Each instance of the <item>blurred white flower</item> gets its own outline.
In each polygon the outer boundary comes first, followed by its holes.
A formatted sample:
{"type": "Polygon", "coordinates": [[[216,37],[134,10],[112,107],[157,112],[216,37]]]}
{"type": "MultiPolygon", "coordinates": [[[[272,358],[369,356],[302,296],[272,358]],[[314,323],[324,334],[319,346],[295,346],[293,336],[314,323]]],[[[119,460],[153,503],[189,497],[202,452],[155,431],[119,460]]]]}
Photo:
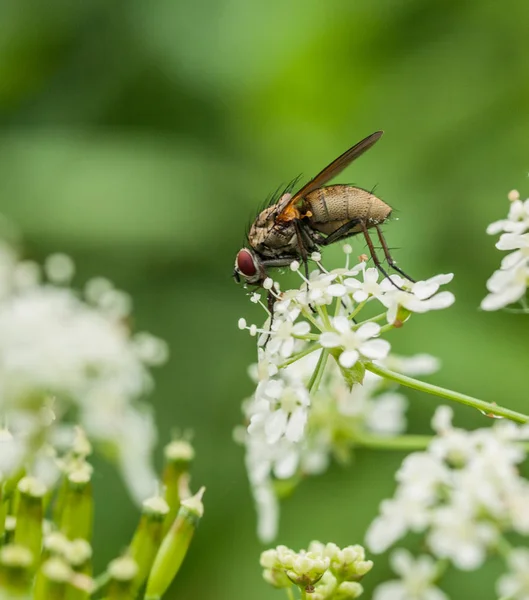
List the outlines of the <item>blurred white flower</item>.
{"type": "Polygon", "coordinates": [[[529,549],[525,548],[517,548],[510,551],[507,560],[509,571],[498,579],[496,586],[496,591],[499,597],[511,600],[527,600],[529,597],[529,549]]]}
{"type": "Polygon", "coordinates": [[[448,596],[434,584],[439,574],[435,561],[430,556],[424,555],[414,558],[407,550],[399,549],[393,552],[390,558],[392,569],[400,576],[400,580],[393,580],[380,584],[374,591],[372,600],[448,600],[448,596]]]}
{"type": "Polygon", "coordinates": [[[155,475],[150,464],[155,435],[152,418],[141,406],[141,399],[153,388],[149,366],[163,363],[167,357],[167,348],[164,342],[146,333],[133,336],[123,318],[130,313],[130,298],[104,279],[93,280],[88,287],[90,299],[86,301],[72,289],[65,287],[75,272],[73,261],[64,254],[51,255],[45,262],[44,270],[49,282],[42,281],[43,270],[35,263],[18,260],[15,253],[0,243],[0,410],[7,425],[0,436],[0,474],[3,478],[22,464],[30,467],[49,482],[55,476],[54,457],[48,452],[58,437],[56,432],[65,432],[71,424],[79,422],[93,440],[112,447],[127,482],[137,500],[143,500],[152,490],[155,475]]]}
{"type": "Polygon", "coordinates": [[[440,407],[433,420],[433,426],[438,432],[425,452],[412,453],[405,458],[396,476],[398,485],[394,498],[384,501],[380,508],[380,514],[369,527],[366,540],[373,552],[382,552],[410,531],[424,532],[427,546],[435,557],[449,559],[458,569],[469,570],[479,568],[504,533],[513,532],[527,534],[529,523],[522,508],[529,499],[529,482],[520,475],[517,465],[525,459],[526,451],[519,441],[529,439],[529,428],[509,422],[496,422],[492,427],[468,431],[455,428],[451,423],[452,411],[447,407],[440,407]]]}

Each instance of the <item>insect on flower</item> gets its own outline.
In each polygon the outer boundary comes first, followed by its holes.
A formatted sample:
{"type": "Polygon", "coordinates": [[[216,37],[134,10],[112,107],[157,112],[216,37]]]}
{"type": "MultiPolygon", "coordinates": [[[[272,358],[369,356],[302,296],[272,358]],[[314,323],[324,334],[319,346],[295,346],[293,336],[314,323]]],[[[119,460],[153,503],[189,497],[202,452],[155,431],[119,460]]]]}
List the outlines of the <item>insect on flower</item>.
{"type": "Polygon", "coordinates": [[[308,277],[308,260],[311,253],[323,247],[361,233],[365,238],[374,264],[385,277],[390,277],[376,254],[369,230],[375,228],[388,265],[409,280],[414,281],[395,264],[379,225],[388,220],[392,211],[391,207],[371,192],[356,186],[340,184],[327,186],[323,185],[340,173],[353,161],[373,146],[382,137],[383,131],[377,131],[359,142],[336,159],[293,195],[290,191],[284,192],[277,202],[263,209],[251,226],[248,236],[249,247],[238,251],[235,262],[234,277],[236,281],[261,286],[267,277],[267,269],[271,267],[286,267],[296,260],[302,261],[308,277]]]}

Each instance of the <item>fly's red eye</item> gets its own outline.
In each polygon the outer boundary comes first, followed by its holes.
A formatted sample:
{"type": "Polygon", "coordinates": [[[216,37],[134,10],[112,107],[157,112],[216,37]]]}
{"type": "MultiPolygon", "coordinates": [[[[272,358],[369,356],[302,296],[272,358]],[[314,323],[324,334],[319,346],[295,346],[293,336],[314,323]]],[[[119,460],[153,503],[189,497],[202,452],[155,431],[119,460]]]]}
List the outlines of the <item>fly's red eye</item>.
{"type": "Polygon", "coordinates": [[[236,261],[237,263],[237,267],[242,274],[247,277],[251,277],[255,275],[257,270],[252,256],[248,250],[243,249],[238,252],[236,261]]]}

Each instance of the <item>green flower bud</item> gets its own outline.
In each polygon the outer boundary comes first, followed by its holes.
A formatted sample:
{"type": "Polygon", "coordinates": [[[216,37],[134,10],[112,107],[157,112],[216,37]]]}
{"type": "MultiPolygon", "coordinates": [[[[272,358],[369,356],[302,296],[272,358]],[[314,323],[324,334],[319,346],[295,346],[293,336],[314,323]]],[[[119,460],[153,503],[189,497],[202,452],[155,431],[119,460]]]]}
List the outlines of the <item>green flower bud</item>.
{"type": "Polygon", "coordinates": [[[68,552],[70,544],[69,540],[61,532],[53,531],[45,535],[43,544],[44,548],[44,559],[46,560],[54,556],[64,557],[68,552]]]}
{"type": "Polygon", "coordinates": [[[89,542],[84,539],[80,538],[68,543],[67,547],[65,549],[63,556],[72,568],[77,572],[81,572],[85,574],[91,574],[91,568],[92,548],[89,542]]]}
{"type": "Polygon", "coordinates": [[[298,553],[292,562],[292,568],[288,569],[286,573],[290,580],[298,586],[308,592],[313,591],[314,586],[322,577],[328,568],[331,560],[327,557],[322,557],[319,553],[305,552],[298,553]]]}
{"type": "Polygon", "coordinates": [[[134,559],[138,566],[138,572],[136,577],[135,584],[138,588],[146,581],[163,538],[164,532],[164,521],[169,511],[169,506],[165,500],[159,496],[155,496],[146,500],[143,504],[142,515],[129,549],[129,555],[134,559]]]}
{"type": "Polygon", "coordinates": [[[145,600],[159,600],[165,592],[176,575],[184,559],[197,526],[203,514],[202,498],[205,488],[201,488],[195,496],[182,501],[177,516],[163,540],[155,558],[147,584],[145,600]]]}
{"type": "Polygon", "coordinates": [[[106,600],[134,600],[136,593],[135,585],[134,583],[138,573],[138,567],[135,561],[130,556],[124,556],[114,560],[110,563],[108,568],[109,580],[107,591],[106,600]]]}
{"type": "Polygon", "coordinates": [[[6,545],[0,549],[0,600],[30,599],[30,588],[32,580],[32,567],[34,560],[31,551],[26,547],[14,545],[6,545]]]}
{"type": "Polygon", "coordinates": [[[14,534],[16,526],[16,517],[12,515],[8,515],[5,520],[5,538],[4,543],[9,544],[13,543],[14,538],[14,534]]]}
{"type": "Polygon", "coordinates": [[[164,528],[164,532],[167,532],[177,515],[180,505],[181,499],[187,497],[185,494],[186,490],[182,490],[182,485],[187,486],[187,475],[191,463],[195,455],[194,450],[190,443],[184,440],[174,440],[164,448],[165,465],[162,476],[162,480],[165,488],[165,498],[169,506],[169,511],[166,517],[164,528]]]}
{"type": "Polygon", "coordinates": [[[43,517],[43,498],[47,491],[46,486],[34,477],[24,477],[19,482],[17,487],[19,499],[18,502],[17,517],[14,538],[15,544],[24,546],[30,550],[35,560],[40,557],[42,545],[43,517]]]}
{"type": "Polygon", "coordinates": [[[337,590],[333,596],[333,600],[353,600],[359,597],[363,592],[363,588],[361,584],[357,582],[353,581],[345,581],[339,585],[337,590]]]}
{"type": "Polygon", "coordinates": [[[341,550],[336,545],[331,545],[335,547],[327,549],[328,555],[331,560],[330,569],[339,581],[359,581],[365,574],[371,570],[373,566],[373,562],[369,560],[365,560],[365,551],[363,547],[359,545],[349,546],[341,550]]]}
{"type": "Polygon", "coordinates": [[[93,501],[91,480],[92,468],[88,463],[82,463],[78,468],[69,472],[64,483],[63,496],[61,500],[62,508],[61,513],[59,517],[60,529],[63,534],[70,539],[80,538],[90,541],[92,533],[93,511],[93,501]]]}
{"type": "Polygon", "coordinates": [[[44,562],[40,567],[35,584],[34,596],[34,600],[66,600],[70,586],[69,582],[73,574],[71,569],[67,563],[61,558],[57,557],[52,557],[44,562]]]}
{"type": "Polygon", "coordinates": [[[89,456],[92,452],[92,447],[90,442],[87,437],[85,431],[81,427],[77,426],[75,429],[75,436],[72,447],[72,453],[75,458],[79,458],[84,459],[89,456]]]}

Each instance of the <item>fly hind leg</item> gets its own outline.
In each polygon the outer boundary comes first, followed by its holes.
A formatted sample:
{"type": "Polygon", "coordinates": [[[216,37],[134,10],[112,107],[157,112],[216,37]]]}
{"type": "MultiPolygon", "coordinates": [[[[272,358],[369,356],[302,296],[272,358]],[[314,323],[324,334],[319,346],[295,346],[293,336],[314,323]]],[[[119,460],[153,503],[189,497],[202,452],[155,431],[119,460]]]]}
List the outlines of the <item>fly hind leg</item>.
{"type": "MultiPolygon", "coordinates": [[[[367,243],[371,256],[376,267],[382,274],[386,278],[398,289],[403,291],[401,287],[396,284],[391,278],[386,270],[382,265],[377,255],[366,225],[365,220],[361,219],[354,219],[343,225],[327,237],[327,238],[320,244],[326,246],[351,236],[351,230],[358,225],[359,225],[367,243]]],[[[389,251],[385,253],[387,259],[389,251]]],[[[389,266],[393,266],[391,262],[389,266]]]]}
{"type": "Polygon", "coordinates": [[[390,267],[399,273],[404,277],[415,284],[415,280],[408,275],[401,269],[397,266],[395,262],[390,253],[389,248],[378,224],[375,227],[386,259],[390,267]]]}

